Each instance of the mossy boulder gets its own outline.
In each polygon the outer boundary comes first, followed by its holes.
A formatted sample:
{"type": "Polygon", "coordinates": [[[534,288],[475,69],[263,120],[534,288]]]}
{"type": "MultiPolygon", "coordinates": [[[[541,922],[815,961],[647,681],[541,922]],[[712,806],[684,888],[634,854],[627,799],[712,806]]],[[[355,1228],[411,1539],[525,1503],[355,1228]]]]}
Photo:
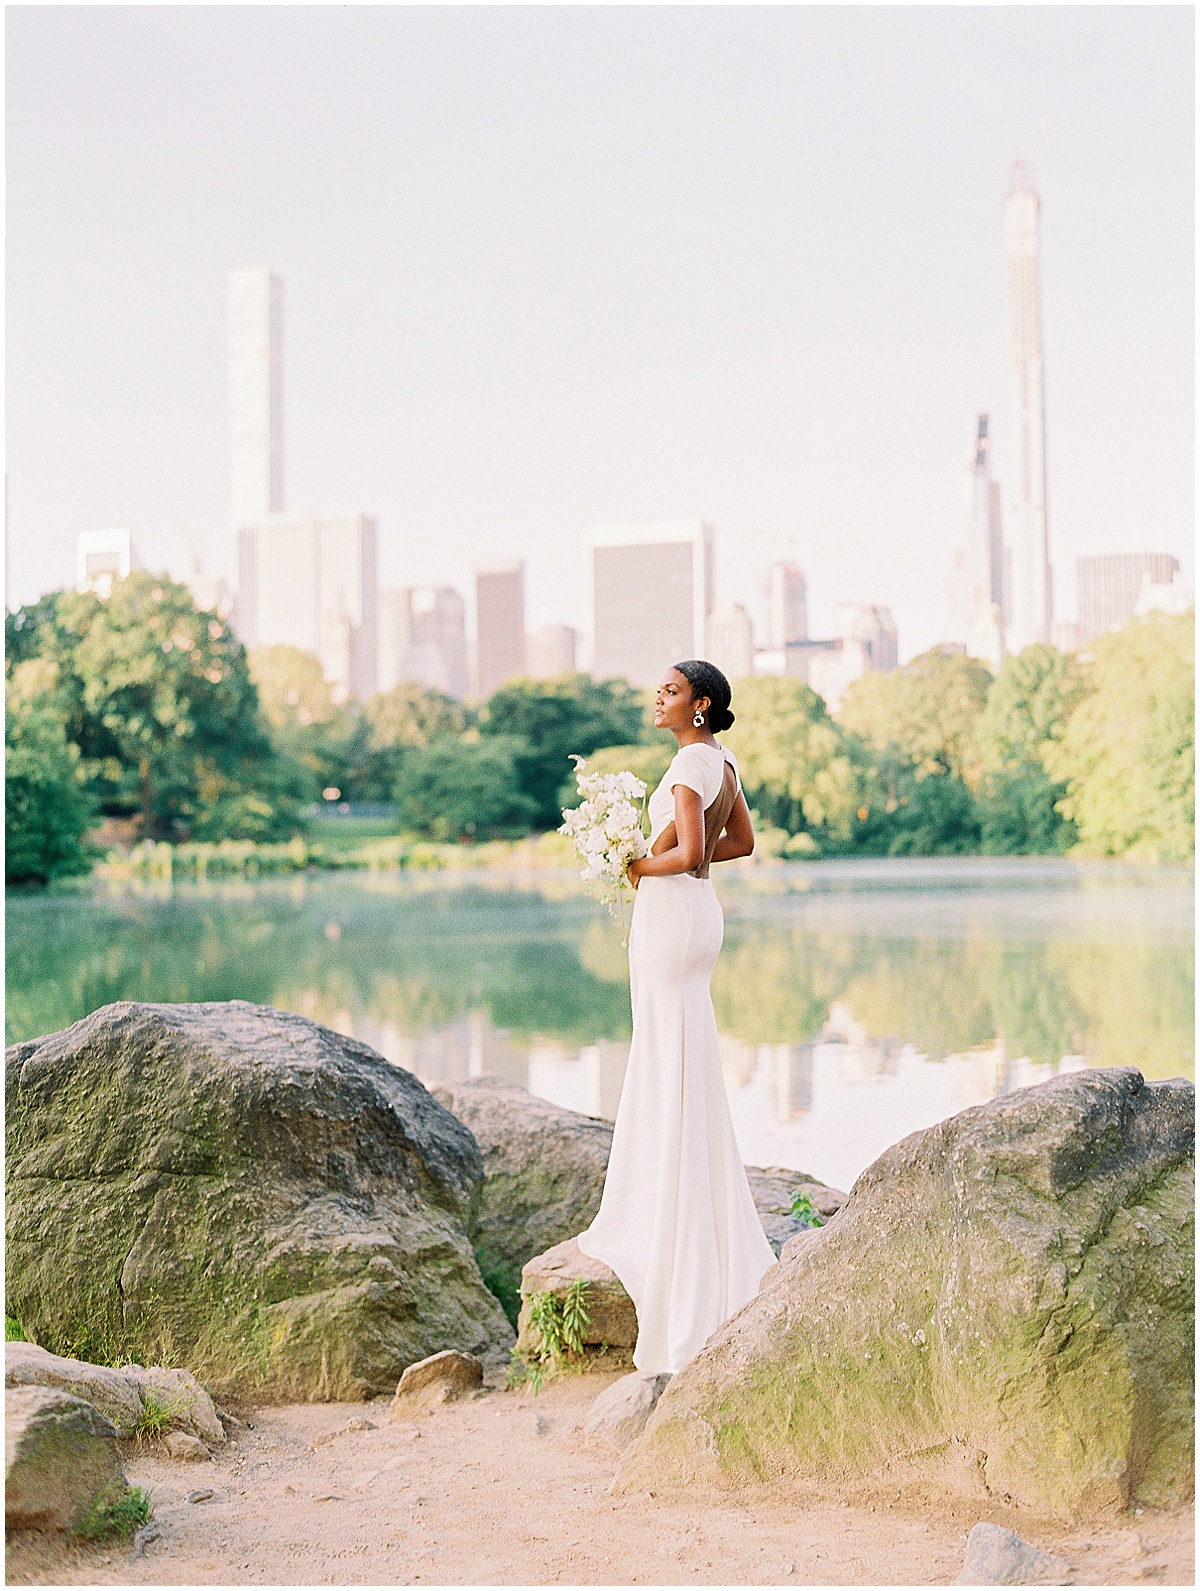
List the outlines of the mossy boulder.
{"type": "Polygon", "coordinates": [[[98,1503],[120,1499],[128,1490],[114,1425],[88,1403],[61,1390],[39,1386],[22,1386],[5,1392],[5,1509],[7,1530],[30,1529],[77,1532],[98,1503]]]}
{"type": "Polygon", "coordinates": [[[37,1385],[59,1389],[85,1401],[111,1421],[120,1437],[131,1437],[141,1431],[148,1403],[172,1427],[177,1427],[209,1443],[221,1445],[226,1436],[210,1396],[187,1370],[127,1365],[117,1368],[92,1364],[55,1355],[32,1343],[18,1341],[5,1343],[5,1387],[37,1385]]]}
{"type": "Polygon", "coordinates": [[[1194,1180],[1194,1087],[1181,1079],[1147,1084],[1134,1068],[1075,1072],[969,1109],[893,1145],[859,1177],[842,1209],[826,1227],[793,1237],[760,1293],[670,1382],[643,1435],[622,1460],[617,1490],[790,1483],[815,1493],[914,1486],[1029,1509],[1046,1516],[1087,1518],[1139,1502],[1165,1508],[1185,1503],[1193,1494],[1194,1180]]]}
{"type": "Polygon", "coordinates": [[[506,1355],[513,1333],[475,1263],[466,1226],[484,1174],[480,1152],[469,1131],[409,1075],[364,1045],[300,1017],[240,1001],[191,1005],[112,1004],[57,1034],[15,1046],[7,1052],[7,1308],[42,1347],[87,1361],[183,1364],[221,1398],[263,1400],[364,1398],[392,1390],[407,1365],[448,1347],[496,1358],[506,1355]]]}
{"type": "Polygon", "coordinates": [[[435,1089],[435,1096],[469,1128],[483,1154],[484,1178],[471,1218],[471,1234],[481,1268],[497,1290],[515,1300],[520,1288],[522,1267],[532,1258],[586,1228],[599,1207],[612,1139],[612,1123],[559,1107],[503,1079],[487,1076],[435,1089]]]}

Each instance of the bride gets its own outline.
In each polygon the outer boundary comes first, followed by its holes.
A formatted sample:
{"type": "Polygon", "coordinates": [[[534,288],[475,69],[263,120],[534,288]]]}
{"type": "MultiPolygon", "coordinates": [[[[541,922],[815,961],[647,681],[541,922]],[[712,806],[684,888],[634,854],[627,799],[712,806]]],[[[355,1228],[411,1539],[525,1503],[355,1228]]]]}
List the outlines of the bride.
{"type": "Polygon", "coordinates": [[[628,874],[637,891],[629,942],[633,1035],[601,1205],[595,1219],[578,1240],[581,1251],[613,1269],[635,1303],[640,1327],[633,1362],[644,1373],[675,1373],[697,1353],[716,1329],[754,1296],[774,1258],[754,1205],[733,1130],[724,1083],[709,980],[723,939],[723,915],[709,876],[709,864],[751,854],[755,841],[735,759],[713,737],[733,723],[728,679],[711,663],[690,659],[668,670],[656,696],[654,723],[673,732],[680,748],[649,802],[651,855],[630,862],[628,874]]]}

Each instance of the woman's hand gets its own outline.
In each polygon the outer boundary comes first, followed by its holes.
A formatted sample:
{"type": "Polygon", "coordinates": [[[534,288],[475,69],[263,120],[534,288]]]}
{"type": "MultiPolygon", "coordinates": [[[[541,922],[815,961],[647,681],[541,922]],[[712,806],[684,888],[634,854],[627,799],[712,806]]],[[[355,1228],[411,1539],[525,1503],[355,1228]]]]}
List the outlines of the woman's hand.
{"type": "Polygon", "coordinates": [[[627,866],[627,877],[634,890],[637,890],[641,874],[641,868],[644,858],[636,857],[631,859],[627,866]]]}

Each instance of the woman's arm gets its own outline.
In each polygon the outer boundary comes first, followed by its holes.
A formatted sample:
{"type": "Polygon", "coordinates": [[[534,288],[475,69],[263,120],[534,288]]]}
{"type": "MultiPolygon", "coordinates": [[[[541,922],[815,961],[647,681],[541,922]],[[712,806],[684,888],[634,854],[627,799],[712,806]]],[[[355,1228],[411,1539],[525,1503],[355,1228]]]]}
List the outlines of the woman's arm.
{"type": "Polygon", "coordinates": [[[743,793],[739,790],[735,803],[725,828],[717,843],[712,858],[714,862],[729,860],[751,855],[754,848],[754,835],[750,813],[743,793]]]}
{"type": "MultiPolygon", "coordinates": [[[[636,889],[639,878],[667,876],[691,872],[702,863],[704,852],[704,812],[700,794],[684,784],[676,784],[673,789],[674,805],[674,843],[656,854],[632,860],[627,870],[628,877],[636,889]]],[[[669,836],[664,833],[656,843],[669,836]]]]}

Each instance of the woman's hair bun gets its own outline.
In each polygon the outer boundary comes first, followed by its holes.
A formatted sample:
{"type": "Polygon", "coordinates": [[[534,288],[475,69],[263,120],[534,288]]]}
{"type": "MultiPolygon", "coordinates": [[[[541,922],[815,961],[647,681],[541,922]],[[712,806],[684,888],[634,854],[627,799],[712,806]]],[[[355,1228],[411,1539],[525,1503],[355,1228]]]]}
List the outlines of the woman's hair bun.
{"type": "Polygon", "coordinates": [[[731,689],[728,679],[719,668],[706,660],[692,659],[674,664],[675,669],[687,679],[692,688],[693,697],[706,697],[710,700],[709,725],[713,733],[720,733],[734,724],[734,715],[730,709],[731,689]]]}

